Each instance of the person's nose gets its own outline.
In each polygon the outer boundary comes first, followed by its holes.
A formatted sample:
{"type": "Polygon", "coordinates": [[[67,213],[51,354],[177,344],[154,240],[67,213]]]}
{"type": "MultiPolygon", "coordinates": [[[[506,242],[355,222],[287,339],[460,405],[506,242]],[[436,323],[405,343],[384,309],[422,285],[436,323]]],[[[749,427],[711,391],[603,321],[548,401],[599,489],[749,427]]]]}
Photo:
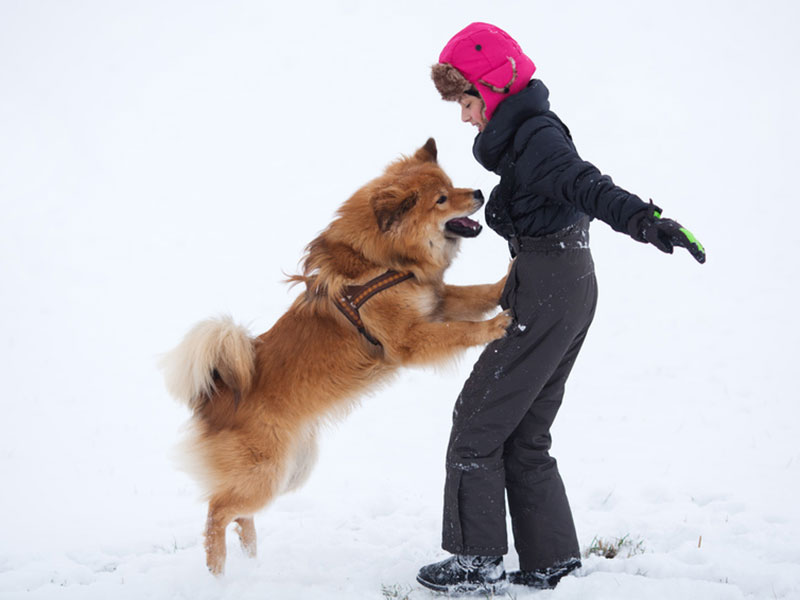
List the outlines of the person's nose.
{"type": "Polygon", "coordinates": [[[469,122],[470,120],[470,116],[469,112],[466,108],[462,107],[461,112],[461,120],[464,122],[469,122]]]}

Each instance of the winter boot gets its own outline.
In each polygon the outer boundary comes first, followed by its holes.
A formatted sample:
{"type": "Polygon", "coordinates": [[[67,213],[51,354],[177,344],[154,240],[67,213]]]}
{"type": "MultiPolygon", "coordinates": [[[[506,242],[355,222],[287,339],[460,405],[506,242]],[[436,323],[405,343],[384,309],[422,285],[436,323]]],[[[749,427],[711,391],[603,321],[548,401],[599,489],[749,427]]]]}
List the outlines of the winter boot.
{"type": "Polygon", "coordinates": [[[443,561],[422,567],[417,576],[417,581],[422,585],[432,590],[454,594],[461,594],[473,592],[488,592],[492,594],[498,594],[503,592],[507,586],[506,575],[501,556],[454,555],[443,561]]]}
{"type": "Polygon", "coordinates": [[[508,574],[508,581],[513,584],[526,586],[539,589],[551,589],[555,588],[561,578],[573,571],[581,567],[581,560],[574,558],[549,568],[527,571],[513,571],[508,574]]]}

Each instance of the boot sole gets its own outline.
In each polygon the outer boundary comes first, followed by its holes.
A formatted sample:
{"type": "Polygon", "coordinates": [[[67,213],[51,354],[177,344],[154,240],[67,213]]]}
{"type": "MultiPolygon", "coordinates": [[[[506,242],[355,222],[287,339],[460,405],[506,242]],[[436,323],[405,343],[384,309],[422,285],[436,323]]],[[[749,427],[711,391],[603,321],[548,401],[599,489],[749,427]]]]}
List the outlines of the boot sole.
{"type": "Polygon", "coordinates": [[[502,580],[491,583],[465,583],[449,586],[437,584],[421,579],[418,575],[416,579],[420,585],[436,592],[461,595],[490,593],[494,595],[504,593],[508,586],[508,581],[502,580]]]}

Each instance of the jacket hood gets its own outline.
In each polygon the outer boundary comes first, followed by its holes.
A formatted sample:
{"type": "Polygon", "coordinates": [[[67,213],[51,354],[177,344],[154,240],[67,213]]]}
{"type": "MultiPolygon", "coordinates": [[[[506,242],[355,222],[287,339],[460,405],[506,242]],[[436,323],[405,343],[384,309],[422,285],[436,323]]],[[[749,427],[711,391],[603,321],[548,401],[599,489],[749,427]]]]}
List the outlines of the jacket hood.
{"type": "Polygon", "coordinates": [[[473,155],[480,164],[489,170],[495,171],[501,158],[513,142],[515,135],[523,123],[532,117],[549,112],[550,107],[549,98],[549,91],[542,81],[535,79],[530,81],[526,87],[517,93],[509,97],[501,103],[483,131],[476,136],[473,146],[473,155]]]}

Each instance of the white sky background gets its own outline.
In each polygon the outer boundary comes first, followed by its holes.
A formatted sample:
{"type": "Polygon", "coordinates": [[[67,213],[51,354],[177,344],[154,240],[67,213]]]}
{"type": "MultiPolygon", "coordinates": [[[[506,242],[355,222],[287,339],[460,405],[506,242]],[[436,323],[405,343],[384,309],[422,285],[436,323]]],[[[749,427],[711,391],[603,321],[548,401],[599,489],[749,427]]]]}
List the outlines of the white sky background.
{"type": "MultiPolygon", "coordinates": [[[[553,107],[572,129],[580,152],[626,188],[654,201],[697,233],[709,250],[709,265],[699,270],[635,246],[600,225],[594,229],[600,265],[612,277],[674,268],[684,280],[645,278],[640,288],[684,288],[700,305],[737,306],[756,292],[774,291],[773,305],[747,314],[747,322],[784,317],[779,327],[785,332],[792,316],[781,311],[793,263],[789,254],[800,236],[793,224],[793,172],[797,159],[796,7],[790,2],[584,3],[500,3],[489,11],[467,2],[424,9],[412,3],[390,9],[359,2],[281,5],[266,3],[121,3],[2,2],[0,189],[5,214],[2,223],[3,312],[11,343],[6,364],[31,376],[31,356],[61,349],[72,360],[104,348],[107,361],[125,348],[169,345],[188,324],[212,311],[227,311],[266,328],[289,299],[278,283],[281,269],[292,272],[304,246],[324,226],[337,205],[399,153],[411,151],[432,134],[439,140],[441,161],[457,183],[490,190],[496,178],[476,165],[470,156],[472,129],[459,123],[456,106],[438,100],[427,71],[450,32],[479,17],[505,24],[539,66],[538,73],[550,87],[553,107]],[[714,303],[695,286],[724,270],[729,290],[714,289],[714,303]],[[76,351],[64,328],[101,335],[76,351]],[[43,349],[32,334],[48,331],[55,346],[43,349]]],[[[454,282],[501,271],[502,243],[488,232],[468,247],[452,272],[454,282]]],[[[766,351],[785,349],[783,336],[773,336],[766,351]]],[[[64,376],[82,378],[69,363],[64,376]]]]}
{"type": "MultiPolygon", "coordinates": [[[[436,137],[442,163],[457,185],[481,188],[487,196],[497,179],[471,159],[472,128],[460,123],[457,106],[438,99],[428,69],[451,34],[475,19],[495,22],[513,35],[538,66],[537,75],[550,87],[552,108],[569,125],[580,153],[628,190],[653,200],[698,236],[709,253],[702,268],[684,252],[670,258],[595,223],[591,233],[601,297],[595,323],[567,395],[576,398],[556,425],[571,444],[595,433],[630,436],[611,462],[636,479],[643,465],[624,461],[650,443],[658,446],[662,399],[682,398],[674,410],[701,411],[696,438],[670,437],[684,452],[750,462],[716,469],[722,487],[785,512],[798,488],[796,353],[798,272],[797,257],[798,72],[800,4],[787,2],[402,2],[53,2],[0,0],[0,366],[5,385],[0,422],[0,562],[32,551],[56,553],[75,544],[136,537],[142,523],[170,502],[175,475],[163,457],[186,414],[168,399],[154,361],[197,320],[226,311],[261,333],[285,310],[296,292],[281,285],[282,272],[294,272],[304,246],[326,225],[337,206],[393,159],[436,137]],[[625,425],[597,422],[593,394],[621,413],[653,401],[653,413],[625,425]],[[773,459],[786,465],[785,488],[773,467],[769,489],[759,488],[758,472],[773,459]],[[38,514],[36,523],[24,523],[23,514],[38,514]],[[133,509],[146,517],[126,521],[133,509]]],[[[435,512],[451,403],[477,354],[473,351],[450,373],[404,373],[383,395],[392,403],[436,393],[406,415],[410,427],[440,454],[430,456],[432,485],[421,494],[435,512]]],[[[488,228],[477,240],[467,240],[447,279],[454,284],[493,281],[505,270],[505,246],[488,228]]],[[[331,434],[330,452],[347,452],[348,434],[382,436],[377,408],[331,434]]]]}

